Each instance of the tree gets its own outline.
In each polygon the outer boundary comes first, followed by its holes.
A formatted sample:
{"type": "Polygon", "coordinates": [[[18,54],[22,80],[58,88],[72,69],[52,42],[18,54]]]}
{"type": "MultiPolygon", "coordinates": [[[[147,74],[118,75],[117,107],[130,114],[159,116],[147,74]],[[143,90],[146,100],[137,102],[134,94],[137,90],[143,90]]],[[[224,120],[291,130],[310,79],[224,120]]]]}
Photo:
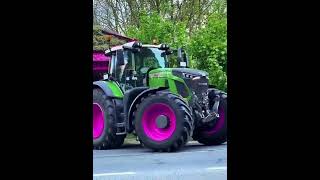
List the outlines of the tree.
{"type": "Polygon", "coordinates": [[[169,20],[166,19],[161,17],[157,12],[148,13],[144,12],[143,11],[140,15],[140,24],[142,24],[138,27],[135,26],[131,26],[126,33],[128,36],[137,38],[138,39],[143,43],[151,44],[152,43],[154,39],[158,41],[158,43],[165,43],[169,44],[173,47],[177,47],[185,45],[187,42],[187,36],[185,28],[186,27],[185,23],[177,23],[175,24],[169,20]]]}
{"type": "MultiPolygon", "coordinates": [[[[185,47],[190,57],[192,67],[210,72],[210,82],[225,91],[227,87],[227,0],[95,0],[94,13],[95,22],[101,26],[117,32],[125,34],[130,37],[139,39],[142,43],[151,44],[154,38],[160,43],[168,43],[172,48],[185,47]]],[[[106,43],[101,33],[98,29],[94,30],[94,48],[107,49],[106,43]]],[[[113,45],[121,42],[112,42],[113,45]]]]}
{"type": "Polygon", "coordinates": [[[218,14],[213,14],[208,18],[208,22],[206,26],[198,31],[191,39],[191,41],[188,47],[188,51],[191,56],[191,60],[194,67],[208,71],[210,75],[210,82],[216,85],[221,89],[226,90],[227,86],[227,33],[227,21],[225,16],[218,14]]]}
{"type": "Polygon", "coordinates": [[[226,14],[226,0],[95,0],[94,7],[94,13],[97,23],[103,27],[107,27],[111,30],[121,33],[125,33],[133,26],[139,28],[142,24],[142,16],[146,15],[140,12],[155,12],[163,18],[169,20],[174,24],[180,23],[184,23],[186,24],[185,28],[189,36],[202,27],[207,22],[207,18],[213,13],[226,14]]]}

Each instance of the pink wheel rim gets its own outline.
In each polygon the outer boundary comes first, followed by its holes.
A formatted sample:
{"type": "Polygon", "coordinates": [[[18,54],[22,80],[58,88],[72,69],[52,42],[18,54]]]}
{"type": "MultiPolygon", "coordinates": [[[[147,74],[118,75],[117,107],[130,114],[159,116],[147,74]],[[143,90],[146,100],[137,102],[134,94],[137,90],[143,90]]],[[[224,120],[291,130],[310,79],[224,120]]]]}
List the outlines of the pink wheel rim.
{"type": "Polygon", "coordinates": [[[102,135],[104,128],[104,113],[100,105],[96,103],[93,103],[93,139],[97,139],[98,138],[102,135]]]}
{"type": "Polygon", "coordinates": [[[146,109],[143,114],[142,119],[142,127],[146,136],[147,136],[154,141],[163,141],[170,138],[174,132],[176,128],[176,117],[174,112],[172,108],[169,106],[163,103],[156,103],[146,108],[146,109]],[[168,123],[167,127],[163,128],[159,128],[156,123],[156,121],[157,117],[162,116],[160,115],[168,117],[168,123]]]}
{"type": "Polygon", "coordinates": [[[223,109],[221,108],[220,107],[218,111],[219,115],[219,120],[218,118],[217,122],[213,128],[209,130],[205,131],[203,132],[208,135],[212,135],[219,131],[223,126],[225,121],[225,113],[223,109]]]}

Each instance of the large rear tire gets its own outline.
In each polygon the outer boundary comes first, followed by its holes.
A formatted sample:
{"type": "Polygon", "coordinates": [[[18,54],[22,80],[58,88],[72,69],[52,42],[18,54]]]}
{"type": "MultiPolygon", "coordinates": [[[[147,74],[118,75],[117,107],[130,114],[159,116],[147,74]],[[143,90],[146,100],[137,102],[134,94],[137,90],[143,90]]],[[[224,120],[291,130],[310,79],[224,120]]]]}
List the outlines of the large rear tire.
{"type": "Polygon", "coordinates": [[[123,144],[125,137],[125,135],[116,135],[116,129],[117,131],[115,115],[116,114],[115,105],[112,99],[111,99],[100,89],[93,89],[93,148],[98,150],[105,149],[109,149],[118,148],[123,144]]]}
{"type": "Polygon", "coordinates": [[[196,128],[194,132],[193,139],[205,145],[219,145],[227,141],[227,96],[224,92],[214,89],[211,91],[209,91],[209,107],[212,108],[214,99],[218,94],[220,97],[218,112],[219,116],[218,120],[212,125],[207,127],[201,128],[196,128]]]}
{"type": "Polygon", "coordinates": [[[182,147],[187,143],[189,139],[192,135],[193,129],[193,121],[190,110],[188,106],[182,98],[169,92],[161,92],[161,91],[154,94],[149,94],[147,97],[143,98],[140,104],[139,103],[135,112],[135,130],[138,136],[141,143],[146,147],[152,149],[156,151],[162,151],[169,152],[176,151],[182,147]]]}

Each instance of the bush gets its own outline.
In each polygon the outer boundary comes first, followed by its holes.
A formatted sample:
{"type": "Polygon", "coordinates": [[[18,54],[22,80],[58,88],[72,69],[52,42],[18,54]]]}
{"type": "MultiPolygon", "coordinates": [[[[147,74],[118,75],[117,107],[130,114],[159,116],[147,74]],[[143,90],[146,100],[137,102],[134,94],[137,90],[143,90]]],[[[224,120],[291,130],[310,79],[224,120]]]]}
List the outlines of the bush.
{"type": "Polygon", "coordinates": [[[226,90],[227,88],[227,35],[227,21],[225,16],[219,15],[212,15],[209,19],[207,25],[194,34],[188,47],[188,50],[192,65],[192,67],[203,70],[207,71],[210,75],[210,83],[216,85],[219,89],[226,90]]]}

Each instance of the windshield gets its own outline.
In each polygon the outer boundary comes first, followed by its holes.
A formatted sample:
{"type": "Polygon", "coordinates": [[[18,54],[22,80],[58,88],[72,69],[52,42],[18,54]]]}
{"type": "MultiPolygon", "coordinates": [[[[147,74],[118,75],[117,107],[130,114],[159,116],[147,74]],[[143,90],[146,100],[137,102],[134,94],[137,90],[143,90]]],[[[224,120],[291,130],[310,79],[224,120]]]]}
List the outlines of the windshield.
{"type": "Polygon", "coordinates": [[[137,69],[139,69],[143,67],[156,68],[163,68],[167,67],[166,58],[164,51],[160,50],[157,48],[141,48],[141,50],[140,52],[135,54],[136,63],[137,69]]]}

